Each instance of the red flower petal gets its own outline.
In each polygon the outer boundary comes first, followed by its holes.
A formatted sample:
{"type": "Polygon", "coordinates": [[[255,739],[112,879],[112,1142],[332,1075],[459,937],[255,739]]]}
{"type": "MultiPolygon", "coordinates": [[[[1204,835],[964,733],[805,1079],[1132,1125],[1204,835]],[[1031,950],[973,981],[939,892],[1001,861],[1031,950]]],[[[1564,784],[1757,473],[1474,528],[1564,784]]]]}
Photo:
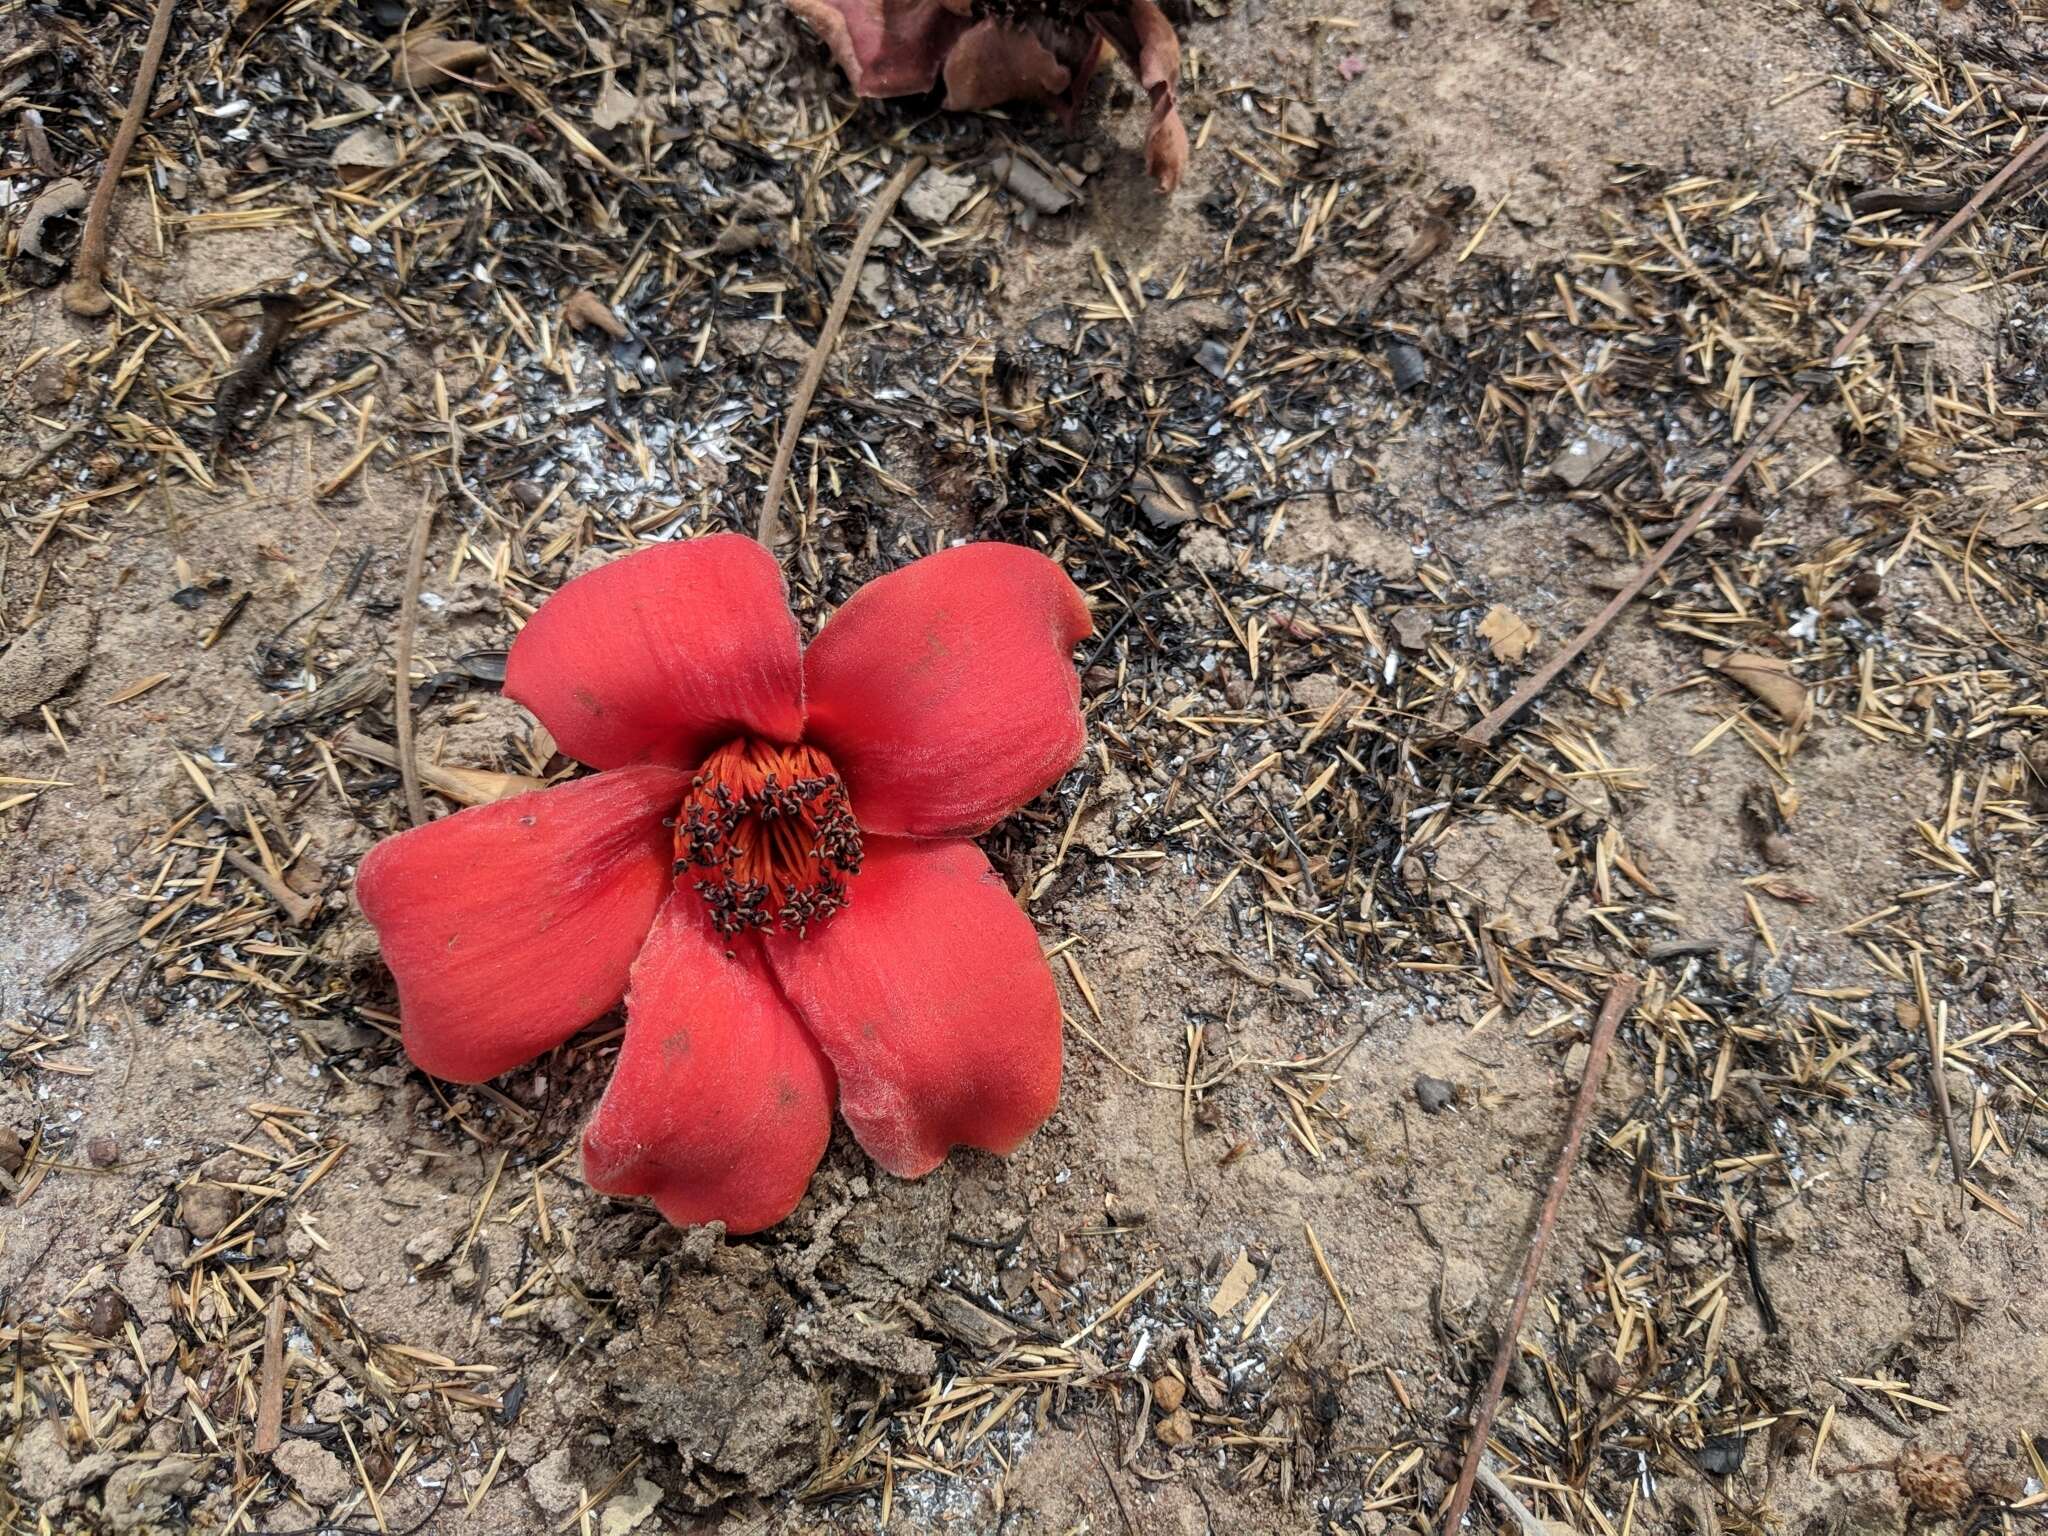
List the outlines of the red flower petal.
{"type": "Polygon", "coordinates": [[[827,751],[846,780],[860,825],[873,833],[935,837],[977,835],[1056,781],[1078,758],[1085,738],[1071,648],[1092,629],[1083,596],[1054,562],[1030,549],[982,542],[939,552],[865,585],[832,617],[804,655],[809,714],[805,737],[827,751]]]}
{"type": "Polygon", "coordinates": [[[745,732],[795,742],[803,721],[800,640],[775,559],[756,542],[737,534],[722,534],[683,542],[648,546],[572,580],[541,605],[515,640],[507,660],[505,693],[534,712],[567,755],[602,769],[646,760],[689,765],[720,741],[745,732]]]}
{"type": "Polygon", "coordinates": [[[584,1175],[593,1188],[615,1195],[651,1195],[664,1216],[680,1226],[721,1220],[732,1233],[759,1231],[784,1219],[799,1202],[829,1140],[833,1092],[832,1070],[774,984],[757,945],[745,940],[729,949],[710,929],[699,896],[681,887],[659,916],[632,973],[624,1048],[610,1083],[583,1136],[584,1175]]]}
{"type": "Polygon", "coordinates": [[[848,907],[801,938],[780,932],[762,938],[775,979],[838,1073],[841,1112],[859,1142],[883,1168],[907,1178],[927,1173],[957,1144],[1007,1154],[1044,1121],[1056,1104],[1061,1073],[1061,1022],[1056,990],[1032,925],[978,849],[969,842],[871,839],[848,907]]]}
{"type": "Polygon", "coordinates": [[[458,813],[381,841],[360,863],[356,890],[398,984],[404,1047],[420,1069],[457,1082],[481,1082],[542,1055],[615,1005],[624,991],[630,966],[672,880],[672,834],[662,820],[673,813],[689,781],[681,772],[652,766],[610,772],[458,813]]]}
{"type": "Polygon", "coordinates": [[[1180,44],[1171,23],[1152,0],[1129,0],[1125,15],[1097,14],[1096,21],[1148,92],[1152,110],[1147,142],[1147,168],[1162,192],[1173,192],[1184,173],[1189,154],[1189,140],[1177,108],[1177,87],[1181,58],[1180,44]]]}
{"type": "Polygon", "coordinates": [[[859,97],[882,98],[923,93],[934,85],[942,59],[969,25],[964,2],[950,5],[944,0],[789,0],[792,9],[825,41],[859,97]]]}
{"type": "Polygon", "coordinates": [[[1021,27],[992,18],[977,23],[957,41],[944,62],[945,110],[979,110],[1015,101],[1047,102],[1067,91],[1073,75],[1040,40],[1021,27]]]}

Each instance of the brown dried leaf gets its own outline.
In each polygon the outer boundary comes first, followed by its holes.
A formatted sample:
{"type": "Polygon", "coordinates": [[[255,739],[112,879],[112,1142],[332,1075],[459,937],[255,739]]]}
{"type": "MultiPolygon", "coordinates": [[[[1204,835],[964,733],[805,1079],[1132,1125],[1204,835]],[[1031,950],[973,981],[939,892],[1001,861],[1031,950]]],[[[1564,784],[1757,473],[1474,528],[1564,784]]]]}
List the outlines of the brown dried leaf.
{"type": "Polygon", "coordinates": [[[1227,1399],[1227,1392],[1220,1378],[1205,1370],[1199,1368],[1191,1374],[1189,1382],[1207,1410],[1212,1412],[1221,1411],[1227,1399]]]}
{"type": "Polygon", "coordinates": [[[1178,113],[1177,87],[1182,55],[1177,35],[1163,12],[1148,0],[1131,0],[1128,16],[1135,33],[1135,47],[1117,46],[1150,98],[1153,113],[1147,138],[1147,169],[1162,192],[1172,192],[1181,181],[1190,154],[1190,139],[1178,113]]]}
{"type": "Polygon", "coordinates": [[[598,129],[613,131],[636,119],[642,109],[639,99],[612,80],[606,80],[602,86],[592,112],[592,122],[598,129]]]}
{"type": "Polygon", "coordinates": [[[1228,1316],[1249,1294],[1258,1272],[1245,1250],[1240,1250],[1234,1263],[1226,1273],[1207,1304],[1214,1317],[1228,1316]]]}
{"type": "Polygon", "coordinates": [[[1156,528],[1169,529],[1195,520],[1200,514],[1199,498],[1193,486],[1184,475],[1166,467],[1150,467],[1138,470],[1132,477],[1131,493],[1148,521],[1156,528]]]}
{"type": "Polygon", "coordinates": [[[473,40],[454,38],[441,34],[407,35],[392,60],[391,71],[395,84],[419,92],[456,84],[470,84],[494,72],[495,60],[489,46],[473,40]]]}
{"type": "Polygon", "coordinates": [[[1213,1413],[1222,1409],[1228,1396],[1227,1390],[1219,1378],[1209,1371],[1197,1352],[1194,1332],[1190,1330],[1182,1334],[1183,1356],[1186,1363],[1188,1384],[1205,1409],[1213,1413]]]}
{"type": "Polygon", "coordinates": [[[1817,898],[1814,893],[1782,877],[1770,876],[1756,882],[1756,888],[1775,899],[1797,905],[1812,904],[1817,898]]]}
{"type": "Polygon", "coordinates": [[[623,340],[628,333],[625,325],[604,302],[587,289],[577,289],[563,304],[561,315],[563,322],[570,330],[579,334],[593,328],[600,330],[616,340],[623,340]]]}
{"type": "Polygon", "coordinates": [[[1067,87],[1072,73],[1038,37],[1001,19],[989,18],[975,23],[953,44],[943,67],[948,93],[944,103],[948,111],[978,111],[1010,102],[1055,99],[1067,87]]]}
{"type": "Polygon", "coordinates": [[[1994,544],[2002,548],[2015,548],[2048,543],[2048,502],[2023,504],[1987,520],[1985,528],[1994,544]]]}
{"type": "Polygon", "coordinates": [[[944,79],[946,111],[973,111],[1018,101],[1050,103],[1070,117],[1079,108],[1103,42],[1107,41],[1143,86],[1151,105],[1146,166],[1162,192],[1171,192],[1181,179],[1189,153],[1189,138],[1178,112],[1177,88],[1182,52],[1171,22],[1152,0],[1117,0],[1071,13],[1057,8],[1029,28],[1002,15],[971,15],[967,0],[787,0],[791,7],[824,41],[860,97],[884,98],[923,94],[944,79]]]}
{"type": "Polygon", "coordinates": [[[1707,649],[1703,654],[1704,665],[1738,683],[1769,707],[1780,719],[1797,728],[1803,728],[1810,723],[1813,705],[1810,691],[1792,673],[1790,664],[1781,658],[1750,653],[1707,649]]]}
{"type": "Polygon", "coordinates": [[[348,135],[336,148],[331,157],[331,164],[344,182],[359,181],[397,165],[400,158],[398,145],[390,134],[381,129],[365,126],[348,135]]]}
{"type": "Polygon", "coordinates": [[[1539,638],[1535,630],[1510,608],[1496,603],[1478,624],[1478,634],[1488,642],[1495,657],[1505,663],[1517,662],[1527,655],[1539,638]]]}

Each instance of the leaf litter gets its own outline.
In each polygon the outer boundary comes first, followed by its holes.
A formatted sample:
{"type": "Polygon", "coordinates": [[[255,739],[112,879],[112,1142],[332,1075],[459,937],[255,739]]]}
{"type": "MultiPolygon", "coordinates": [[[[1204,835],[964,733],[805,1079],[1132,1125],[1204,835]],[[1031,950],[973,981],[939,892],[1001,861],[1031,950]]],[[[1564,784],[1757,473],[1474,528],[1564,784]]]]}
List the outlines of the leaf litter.
{"type": "MultiPolygon", "coordinates": [[[[1441,1513],[1502,1297],[1609,979],[1642,976],[1481,1472],[1485,1517],[1617,1532],[1692,1517],[1743,1530],[1865,1507],[2016,1524],[2048,1496],[2024,1387],[2038,1378],[2042,1086],[2040,552],[2023,536],[2044,410],[2015,289],[2042,240],[2038,191],[2009,198],[1938,260],[1940,287],[1992,307],[2002,351],[1961,372],[1889,329],[1828,370],[1838,326],[2043,110],[2009,32],[1850,4],[1787,89],[1840,102],[1840,120],[1797,161],[1602,165],[1599,207],[1540,255],[1525,188],[1451,185],[1417,142],[1350,134],[1219,23],[1188,27],[1192,178],[1161,242],[1128,239],[1108,116],[1074,126],[854,106],[794,27],[717,4],[687,16],[555,4],[409,19],[391,7],[182,7],[118,220],[108,320],[56,324],[62,243],[25,241],[0,300],[22,433],[10,440],[1,673],[25,676],[0,781],[9,855],[0,1170],[13,1394],[4,1512],[16,1522],[407,1530],[466,1512],[503,1530],[622,1529],[723,1509],[738,1529],[935,1520],[1385,1532],[1441,1513]],[[439,508],[419,599],[417,776],[445,810],[559,774],[551,743],[457,660],[494,644],[574,569],[639,540],[751,524],[792,388],[873,194],[914,153],[955,182],[884,226],[789,475],[790,578],[813,620],[872,573],[958,536],[1024,539],[1063,560],[1092,598],[1089,760],[994,842],[1063,974],[1074,1037],[1062,1116],[1012,1163],[967,1157],[915,1187],[880,1178],[844,1143],[784,1230],[731,1246],[589,1198],[565,1157],[617,1026],[504,1083],[454,1092],[404,1069],[387,987],[345,894],[354,857],[403,819],[391,664],[407,547],[423,494],[439,508]],[[1798,385],[1817,396],[1628,619],[1483,754],[1454,742],[1515,685],[1519,634],[1570,634],[1798,385]],[[1434,878],[1475,837],[1505,839],[1538,883],[1434,878]],[[1407,1113],[1418,1073],[1455,1089],[1436,1114],[1407,1113]],[[40,662],[78,632],[86,664],[40,662]]],[[[119,113],[118,16],[38,38],[23,6],[0,11],[0,83],[21,79],[60,171],[89,181],[119,113]]],[[[1374,76],[1363,14],[1299,21],[1325,89],[1374,76]]],[[[1589,21],[1560,7],[1499,32],[1568,63],[1589,21]]],[[[10,208],[53,183],[9,164],[10,208]]]]}

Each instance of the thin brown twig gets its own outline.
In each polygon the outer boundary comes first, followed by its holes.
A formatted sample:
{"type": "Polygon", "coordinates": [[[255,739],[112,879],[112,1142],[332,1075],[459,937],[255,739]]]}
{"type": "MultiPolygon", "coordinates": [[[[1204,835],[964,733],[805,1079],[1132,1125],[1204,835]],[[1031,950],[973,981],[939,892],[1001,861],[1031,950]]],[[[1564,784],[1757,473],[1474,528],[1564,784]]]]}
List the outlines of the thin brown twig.
{"type": "Polygon", "coordinates": [[[231,848],[225,852],[225,862],[259,885],[280,907],[294,926],[303,926],[319,912],[321,905],[319,898],[302,895],[262,865],[231,848]]]}
{"type": "Polygon", "coordinates": [[[430,494],[422,501],[409,554],[396,649],[393,707],[398,763],[410,821],[413,826],[425,825],[427,818],[414,751],[410,676],[425,556],[434,513],[434,503],[430,494]]]}
{"type": "Polygon", "coordinates": [[[107,313],[113,302],[105,287],[105,265],[108,248],[111,205],[128,158],[141,129],[165,49],[176,0],[157,0],[129,103],[120,122],[90,204],[71,278],[62,297],[66,309],[72,314],[94,319],[107,313]]]}
{"type": "MultiPolygon", "coordinates": [[[[1723,477],[1591,621],[1501,704],[1458,738],[1462,746],[1475,750],[1489,745],[1500,730],[1550,686],[1640,593],[1717,508],[1791,416],[1812,398],[1812,386],[1803,386],[1782,402],[1723,477]]],[[[2048,134],[2028,142],[1951,217],[1918,246],[1832,349],[1826,365],[1830,370],[1840,366],[1906,282],[2048,146],[2048,134]]]]}
{"type": "Polygon", "coordinates": [[[757,527],[757,539],[773,554],[779,535],[778,514],[786,480],[808,411],[851,304],[869,248],[906,189],[928,165],[925,155],[913,155],[878,195],[853,243],[828,313],[797,386],[768,477],[757,527]]]}
{"type": "Polygon", "coordinates": [[[1457,1532],[1469,1501],[1529,1304],[1594,1105],[1603,1071],[1618,1026],[1636,1000],[1639,985],[1633,977],[1618,977],[1609,990],[1594,1029],[1578,1092],[1567,1125],[1565,1138],[1543,1202],[1487,1382],[1475,1413],[1460,1474],[1443,1517],[1436,1524],[1436,1530],[1457,1532]]]}
{"type": "Polygon", "coordinates": [[[1122,1490],[1117,1481],[1111,1464],[1096,1442],[1096,1438],[1092,1433],[1089,1437],[1089,1447],[1094,1456],[1117,1505],[1126,1532],[1135,1533],[1138,1529],[1122,1490]]]}

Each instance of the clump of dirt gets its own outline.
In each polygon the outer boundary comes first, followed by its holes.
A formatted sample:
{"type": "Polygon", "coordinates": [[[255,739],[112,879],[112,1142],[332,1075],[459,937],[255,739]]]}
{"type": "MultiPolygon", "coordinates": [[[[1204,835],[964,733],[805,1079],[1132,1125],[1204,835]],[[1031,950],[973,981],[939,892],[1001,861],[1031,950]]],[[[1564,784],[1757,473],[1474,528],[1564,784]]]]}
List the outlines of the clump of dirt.
{"type": "Polygon", "coordinates": [[[16,722],[32,715],[37,709],[66,690],[84,670],[91,653],[97,621],[92,610],[73,606],[28,629],[0,652],[0,716],[16,722]]]}
{"type": "Polygon", "coordinates": [[[1557,916],[1571,887],[1570,876],[1560,867],[1554,846],[1542,829],[1516,818],[1476,821],[1454,823],[1432,847],[1431,871],[1479,922],[1498,927],[1511,941],[1557,937],[1557,916]]]}
{"type": "Polygon", "coordinates": [[[614,1223],[587,1259],[611,1301],[605,1320],[609,1337],[586,1340],[593,1352],[631,1367],[603,1373],[585,1414],[569,1413],[568,1420],[610,1425],[609,1444],[584,1448],[585,1487],[600,1486],[622,1446],[649,1450],[639,1469],[662,1489],[671,1507],[704,1512],[740,1495],[764,1496],[794,1485],[814,1469],[821,1427],[820,1398],[782,1349],[796,1305],[778,1281],[772,1261],[758,1249],[716,1245],[704,1233],[677,1246],[669,1232],[649,1232],[643,1220],[614,1223]]]}

